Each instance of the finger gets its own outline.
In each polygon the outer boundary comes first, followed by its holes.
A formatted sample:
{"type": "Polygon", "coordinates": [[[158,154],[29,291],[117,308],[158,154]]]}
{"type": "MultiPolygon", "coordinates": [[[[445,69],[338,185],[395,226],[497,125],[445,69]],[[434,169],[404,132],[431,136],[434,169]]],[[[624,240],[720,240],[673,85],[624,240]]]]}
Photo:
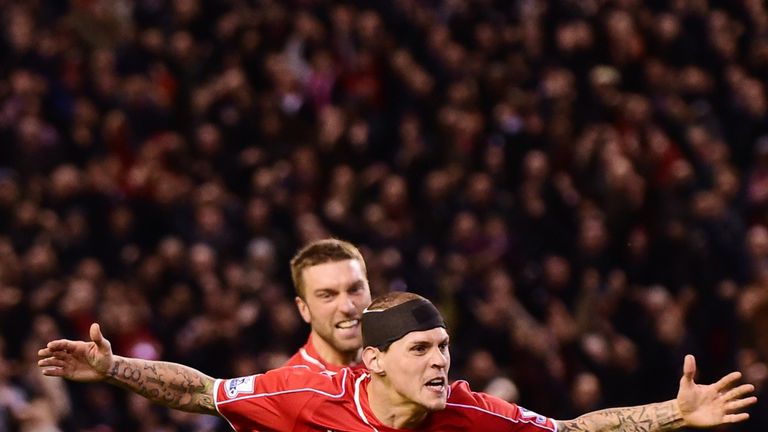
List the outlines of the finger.
{"type": "Polygon", "coordinates": [[[69,340],[63,339],[52,341],[47,344],[47,349],[54,351],[58,350],[67,351],[74,351],[77,346],[77,342],[69,340]]]}
{"type": "Polygon", "coordinates": [[[738,414],[729,414],[724,416],[723,418],[723,422],[726,423],[735,423],[744,421],[750,418],[748,413],[740,413],[738,414]]]}
{"type": "Polygon", "coordinates": [[[752,396],[752,397],[737,400],[728,402],[725,407],[727,412],[734,412],[742,410],[742,409],[751,405],[757,402],[757,397],[752,396]]]}
{"type": "Polygon", "coordinates": [[[722,396],[725,400],[729,400],[736,399],[750,393],[754,391],[755,387],[751,384],[744,384],[730,390],[722,396]]]}
{"type": "Polygon", "coordinates": [[[742,374],[738,372],[733,372],[723,377],[717,382],[713,384],[715,389],[718,391],[721,391],[730,386],[734,382],[741,378],[742,374]]]}
{"type": "Polygon", "coordinates": [[[62,360],[67,360],[71,358],[73,356],[69,353],[64,351],[57,351],[52,353],[51,357],[53,357],[62,360]]]}
{"type": "Polygon", "coordinates": [[[42,374],[45,376],[64,377],[65,373],[63,368],[55,367],[47,367],[49,368],[42,369],[42,374]]]}
{"type": "Polygon", "coordinates": [[[53,354],[51,354],[51,350],[47,348],[43,348],[38,351],[38,357],[44,358],[45,357],[49,357],[53,354]]]}
{"type": "Polygon", "coordinates": [[[95,323],[92,323],[89,332],[91,340],[100,346],[104,338],[103,339],[103,334],[101,333],[99,324],[95,323]]]}
{"type": "Polygon", "coordinates": [[[38,361],[38,366],[43,367],[48,367],[50,366],[55,367],[59,367],[64,368],[62,367],[66,366],[66,362],[62,360],[55,358],[47,358],[38,361]]]}
{"type": "Polygon", "coordinates": [[[103,335],[100,329],[100,325],[96,323],[92,323],[89,333],[92,340],[96,345],[100,353],[105,354],[111,352],[111,346],[109,342],[103,335]]]}
{"type": "Polygon", "coordinates": [[[681,378],[681,382],[693,383],[695,372],[696,374],[696,366],[695,357],[692,355],[686,355],[684,361],[683,373],[683,377],[681,378]]]}

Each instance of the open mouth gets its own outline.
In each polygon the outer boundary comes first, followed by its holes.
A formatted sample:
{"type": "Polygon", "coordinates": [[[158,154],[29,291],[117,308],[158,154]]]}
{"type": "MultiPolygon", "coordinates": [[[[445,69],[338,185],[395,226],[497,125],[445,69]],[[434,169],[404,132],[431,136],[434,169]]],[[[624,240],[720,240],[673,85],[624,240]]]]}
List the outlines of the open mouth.
{"type": "Polygon", "coordinates": [[[349,320],[341,321],[334,326],[339,329],[350,329],[359,326],[361,320],[357,319],[353,319],[349,320]]]}
{"type": "Polygon", "coordinates": [[[426,382],[425,386],[431,391],[437,393],[441,393],[445,390],[446,386],[446,377],[436,377],[426,382]]]}

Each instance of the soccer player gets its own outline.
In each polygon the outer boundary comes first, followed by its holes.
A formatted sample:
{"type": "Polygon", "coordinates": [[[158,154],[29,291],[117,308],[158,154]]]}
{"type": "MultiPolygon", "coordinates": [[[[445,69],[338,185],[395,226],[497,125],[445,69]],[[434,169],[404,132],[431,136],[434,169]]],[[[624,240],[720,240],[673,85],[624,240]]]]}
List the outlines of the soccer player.
{"type": "Polygon", "coordinates": [[[360,356],[362,344],[360,321],[363,309],[371,303],[371,297],[364,260],[358,249],[348,242],[336,239],[325,239],[310,243],[299,251],[290,262],[292,278],[296,292],[295,301],[301,316],[312,328],[306,344],[285,364],[291,366],[304,365],[315,371],[337,371],[346,366],[363,368],[360,356]]]}
{"type": "Polygon", "coordinates": [[[694,357],[686,356],[677,399],[641,406],[603,410],[586,414],[574,420],[556,421],[483,393],[474,393],[463,380],[449,385],[447,377],[450,365],[449,340],[441,315],[428,300],[411,293],[391,293],[375,300],[362,316],[363,360],[368,371],[345,368],[338,372],[313,372],[305,367],[285,367],[263,374],[225,380],[216,380],[183,365],[120,357],[112,354],[109,342],[103,337],[97,324],[91,326],[91,342],[61,340],[53,341],[40,351],[39,365],[45,374],[81,381],[105,381],[138,393],[156,402],[176,409],[222,415],[236,431],[272,430],[289,431],[392,431],[414,429],[429,431],[591,432],[612,431],[670,431],[685,427],[711,427],[746,420],[749,416],[743,410],[757,400],[748,394],[755,390],[751,384],[735,385],[741,374],[735,371],[711,385],[696,384],[693,379],[696,370],[694,357]]]}

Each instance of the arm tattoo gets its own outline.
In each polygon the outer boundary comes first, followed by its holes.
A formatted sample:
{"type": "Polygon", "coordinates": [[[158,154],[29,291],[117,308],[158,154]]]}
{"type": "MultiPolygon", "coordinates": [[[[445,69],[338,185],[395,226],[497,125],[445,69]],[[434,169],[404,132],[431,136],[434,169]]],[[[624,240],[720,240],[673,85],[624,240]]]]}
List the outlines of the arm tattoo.
{"type": "Polygon", "coordinates": [[[171,408],[189,412],[201,413],[217,415],[213,400],[213,378],[189,367],[174,363],[153,361],[132,358],[116,357],[113,366],[108,372],[109,382],[145,397],[152,401],[171,408]]]}
{"type": "Polygon", "coordinates": [[[609,432],[613,431],[632,432],[666,432],[676,430],[683,426],[683,420],[675,406],[674,400],[665,402],[633,407],[608,409],[585,414],[573,420],[565,421],[559,421],[557,431],[562,432],[609,432]]]}

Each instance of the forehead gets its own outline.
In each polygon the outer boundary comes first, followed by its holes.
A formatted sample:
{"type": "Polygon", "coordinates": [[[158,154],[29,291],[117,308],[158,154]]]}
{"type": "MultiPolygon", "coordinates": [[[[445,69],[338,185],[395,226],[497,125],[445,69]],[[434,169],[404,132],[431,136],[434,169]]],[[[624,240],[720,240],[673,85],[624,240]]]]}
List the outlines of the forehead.
{"type": "Polygon", "coordinates": [[[359,260],[347,259],[347,260],[328,262],[306,267],[302,272],[302,276],[305,288],[308,291],[319,289],[334,288],[343,287],[366,279],[359,260]]]}
{"type": "Polygon", "coordinates": [[[443,327],[437,327],[432,329],[423,331],[414,331],[407,334],[402,338],[393,343],[393,346],[397,344],[405,346],[416,343],[425,343],[438,344],[444,341],[448,338],[448,333],[443,327]]]}

